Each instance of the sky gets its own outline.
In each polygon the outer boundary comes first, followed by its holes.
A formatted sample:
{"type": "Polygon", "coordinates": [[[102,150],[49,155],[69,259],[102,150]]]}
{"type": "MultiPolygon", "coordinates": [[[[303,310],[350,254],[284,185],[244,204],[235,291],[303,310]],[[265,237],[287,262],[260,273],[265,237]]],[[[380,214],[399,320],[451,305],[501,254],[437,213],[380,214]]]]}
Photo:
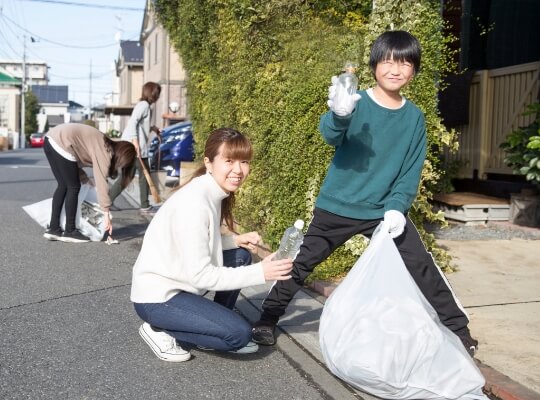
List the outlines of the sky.
{"type": "Polygon", "coordinates": [[[89,103],[93,106],[105,103],[105,96],[113,91],[112,81],[115,74],[114,63],[119,53],[119,40],[139,40],[146,0],[0,0],[0,59],[22,61],[26,41],[26,61],[45,61],[49,67],[49,85],[67,85],[69,99],[87,107],[89,103]]]}

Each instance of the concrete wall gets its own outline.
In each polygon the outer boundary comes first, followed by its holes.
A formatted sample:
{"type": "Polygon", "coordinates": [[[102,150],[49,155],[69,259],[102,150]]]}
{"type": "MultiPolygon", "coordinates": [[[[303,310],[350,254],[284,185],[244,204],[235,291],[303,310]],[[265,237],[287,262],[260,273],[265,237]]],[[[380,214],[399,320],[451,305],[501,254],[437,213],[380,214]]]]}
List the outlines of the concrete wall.
{"type": "Polygon", "coordinates": [[[1,127],[5,127],[10,131],[19,131],[20,127],[20,92],[19,88],[14,87],[12,88],[8,87],[6,88],[0,88],[0,110],[3,110],[2,115],[0,119],[1,127]]]}

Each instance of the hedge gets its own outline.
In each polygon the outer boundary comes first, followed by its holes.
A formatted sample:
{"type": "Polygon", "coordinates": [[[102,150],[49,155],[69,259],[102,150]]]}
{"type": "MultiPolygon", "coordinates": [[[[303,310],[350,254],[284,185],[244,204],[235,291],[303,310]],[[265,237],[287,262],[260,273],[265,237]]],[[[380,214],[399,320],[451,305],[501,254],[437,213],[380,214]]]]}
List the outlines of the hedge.
{"type": "MultiPolygon", "coordinates": [[[[416,223],[427,246],[443,269],[451,269],[448,253],[436,247],[433,236],[422,228],[423,221],[445,223],[442,213],[434,213],[429,201],[432,197],[432,189],[441,176],[439,154],[444,146],[456,147],[456,133],[443,128],[437,109],[437,94],[440,78],[453,67],[442,29],[439,1],[360,1],[220,0],[156,0],[155,7],[160,21],[167,30],[188,74],[189,113],[193,123],[197,154],[201,154],[206,137],[211,130],[224,126],[235,128],[250,136],[255,150],[251,175],[239,191],[235,216],[241,226],[261,232],[265,243],[275,249],[285,228],[299,218],[310,221],[315,199],[333,153],[333,148],[324,143],[318,130],[319,117],[327,110],[327,91],[331,76],[339,73],[344,61],[353,60],[362,65],[359,75],[362,88],[372,85],[373,81],[366,62],[371,43],[382,32],[389,29],[405,29],[417,36],[423,47],[422,71],[404,93],[425,112],[430,146],[418,195],[410,214],[416,223]]],[[[311,279],[325,279],[342,276],[347,272],[367,244],[363,237],[354,237],[317,268],[311,279]]]]}

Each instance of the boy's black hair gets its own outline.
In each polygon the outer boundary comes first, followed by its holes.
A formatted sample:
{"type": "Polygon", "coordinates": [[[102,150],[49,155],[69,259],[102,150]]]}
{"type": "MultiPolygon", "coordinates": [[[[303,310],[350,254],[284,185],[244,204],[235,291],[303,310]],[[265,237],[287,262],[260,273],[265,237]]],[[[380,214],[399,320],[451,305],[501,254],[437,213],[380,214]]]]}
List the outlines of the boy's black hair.
{"type": "Polygon", "coordinates": [[[378,63],[392,58],[396,61],[406,61],[413,64],[415,74],[419,72],[421,59],[421,48],[417,39],[412,35],[405,31],[387,31],[380,35],[375,41],[372,46],[370,55],[369,66],[374,74],[378,63]]]}

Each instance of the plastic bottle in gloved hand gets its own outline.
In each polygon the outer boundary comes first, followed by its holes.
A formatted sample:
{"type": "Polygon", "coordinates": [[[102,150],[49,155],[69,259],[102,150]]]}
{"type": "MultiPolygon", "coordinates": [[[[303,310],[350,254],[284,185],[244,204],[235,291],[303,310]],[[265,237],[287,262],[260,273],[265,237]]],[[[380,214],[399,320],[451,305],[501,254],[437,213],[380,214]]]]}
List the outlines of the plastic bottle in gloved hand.
{"type": "Polygon", "coordinates": [[[347,61],[344,68],[344,72],[338,76],[333,76],[331,81],[332,83],[329,89],[328,101],[327,103],[330,109],[338,116],[345,117],[351,114],[355,108],[357,103],[361,96],[357,93],[358,85],[358,79],[355,74],[356,68],[356,64],[347,61]]]}
{"type": "Polygon", "coordinates": [[[358,88],[358,79],[355,74],[358,66],[354,63],[347,61],[344,66],[344,72],[338,76],[338,83],[346,90],[349,95],[353,95],[357,92],[358,88]]]}
{"type": "Polygon", "coordinates": [[[287,228],[280,242],[280,246],[274,258],[276,260],[288,258],[292,260],[295,258],[303,241],[304,236],[302,230],[304,226],[304,220],[297,220],[292,227],[287,228]]]}

